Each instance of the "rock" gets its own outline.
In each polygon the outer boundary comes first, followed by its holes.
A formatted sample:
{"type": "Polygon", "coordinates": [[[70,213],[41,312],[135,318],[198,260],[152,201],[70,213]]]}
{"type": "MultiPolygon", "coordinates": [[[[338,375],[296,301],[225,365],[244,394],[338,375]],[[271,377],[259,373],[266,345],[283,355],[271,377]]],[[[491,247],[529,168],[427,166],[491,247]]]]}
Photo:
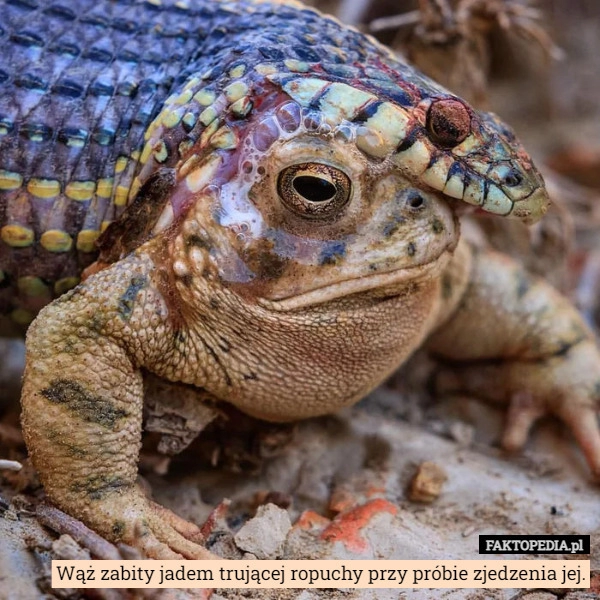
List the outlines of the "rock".
{"type": "Polygon", "coordinates": [[[237,533],[234,538],[236,545],[242,550],[253,554],[260,559],[270,559],[277,558],[280,554],[288,533],[291,528],[291,522],[287,511],[272,504],[266,504],[258,508],[256,516],[248,521],[237,533]]]}
{"type": "Polygon", "coordinates": [[[427,461],[420,464],[417,471],[412,480],[408,492],[409,499],[416,502],[431,503],[440,495],[442,486],[447,479],[445,471],[439,466],[432,462],[427,461]]]}

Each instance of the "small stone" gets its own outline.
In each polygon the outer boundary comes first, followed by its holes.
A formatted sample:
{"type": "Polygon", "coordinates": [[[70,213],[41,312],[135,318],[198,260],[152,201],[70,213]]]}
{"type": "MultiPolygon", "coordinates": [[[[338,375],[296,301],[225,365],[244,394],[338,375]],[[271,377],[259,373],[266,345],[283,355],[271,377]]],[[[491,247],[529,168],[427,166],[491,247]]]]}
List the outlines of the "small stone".
{"type": "Polygon", "coordinates": [[[291,527],[290,517],[286,511],[272,504],[268,504],[259,507],[256,516],[248,521],[237,533],[234,538],[236,545],[242,550],[253,554],[260,559],[272,559],[278,557],[291,527]]]}
{"type": "Polygon", "coordinates": [[[475,428],[471,425],[461,421],[453,421],[449,427],[449,433],[451,438],[460,446],[464,448],[470,447],[473,443],[475,432],[475,428]]]}
{"type": "Polygon", "coordinates": [[[471,525],[469,526],[463,530],[462,535],[462,537],[468,537],[475,532],[475,527],[471,525]]]}
{"type": "Polygon", "coordinates": [[[420,464],[417,471],[410,484],[408,492],[409,499],[416,502],[431,503],[440,495],[442,486],[447,479],[447,475],[443,469],[435,463],[426,461],[420,464]]]}
{"type": "Polygon", "coordinates": [[[82,548],[69,534],[63,534],[56,540],[52,542],[52,549],[56,558],[63,560],[90,560],[90,552],[86,549],[82,548]]]}

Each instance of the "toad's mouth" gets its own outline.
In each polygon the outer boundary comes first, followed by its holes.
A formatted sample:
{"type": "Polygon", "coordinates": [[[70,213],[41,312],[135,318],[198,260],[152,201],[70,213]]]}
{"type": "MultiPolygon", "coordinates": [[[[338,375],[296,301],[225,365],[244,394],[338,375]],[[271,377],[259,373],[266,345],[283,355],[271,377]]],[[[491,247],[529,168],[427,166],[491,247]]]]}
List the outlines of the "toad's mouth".
{"type": "Polygon", "coordinates": [[[327,303],[358,294],[365,294],[365,299],[370,299],[395,296],[399,295],[406,290],[407,285],[425,280],[431,280],[438,277],[447,264],[452,254],[452,250],[447,249],[434,260],[424,264],[401,268],[386,272],[360,276],[319,287],[300,294],[276,300],[272,300],[265,298],[259,298],[258,302],[261,306],[270,310],[282,312],[291,311],[327,303]]]}

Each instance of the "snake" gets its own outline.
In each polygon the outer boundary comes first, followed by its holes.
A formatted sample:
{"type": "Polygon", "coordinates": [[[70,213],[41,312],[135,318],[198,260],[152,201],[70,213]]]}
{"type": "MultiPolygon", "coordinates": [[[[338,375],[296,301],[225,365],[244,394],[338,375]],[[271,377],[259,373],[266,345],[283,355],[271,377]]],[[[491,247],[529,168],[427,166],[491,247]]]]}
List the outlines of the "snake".
{"type": "Polygon", "coordinates": [[[309,132],[347,139],[376,164],[389,160],[412,184],[493,213],[532,223],[544,214],[548,201],[541,176],[511,129],[494,114],[479,111],[429,78],[373,38],[295,1],[273,2],[254,0],[1,0],[0,7],[0,314],[25,329],[43,306],[75,286],[104,248],[132,249],[168,205],[171,222],[185,215],[195,192],[208,185],[218,185],[249,165],[240,159],[243,144],[252,139],[254,157],[267,153],[274,143],[302,124],[309,132]],[[190,194],[170,197],[157,173],[167,173],[178,181],[184,181],[190,194]]]}

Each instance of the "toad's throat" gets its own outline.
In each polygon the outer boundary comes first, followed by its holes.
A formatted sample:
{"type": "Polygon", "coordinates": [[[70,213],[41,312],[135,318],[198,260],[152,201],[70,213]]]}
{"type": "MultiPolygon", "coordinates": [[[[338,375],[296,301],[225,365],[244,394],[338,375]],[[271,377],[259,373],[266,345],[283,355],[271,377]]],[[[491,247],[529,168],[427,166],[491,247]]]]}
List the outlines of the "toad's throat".
{"type": "Polygon", "coordinates": [[[417,283],[421,281],[434,279],[439,276],[451,257],[452,252],[447,250],[435,260],[425,264],[402,268],[387,272],[361,276],[327,285],[299,294],[275,300],[260,297],[257,302],[266,309],[284,312],[291,311],[327,303],[343,298],[360,294],[365,294],[368,299],[399,295],[410,284],[417,283]]]}

